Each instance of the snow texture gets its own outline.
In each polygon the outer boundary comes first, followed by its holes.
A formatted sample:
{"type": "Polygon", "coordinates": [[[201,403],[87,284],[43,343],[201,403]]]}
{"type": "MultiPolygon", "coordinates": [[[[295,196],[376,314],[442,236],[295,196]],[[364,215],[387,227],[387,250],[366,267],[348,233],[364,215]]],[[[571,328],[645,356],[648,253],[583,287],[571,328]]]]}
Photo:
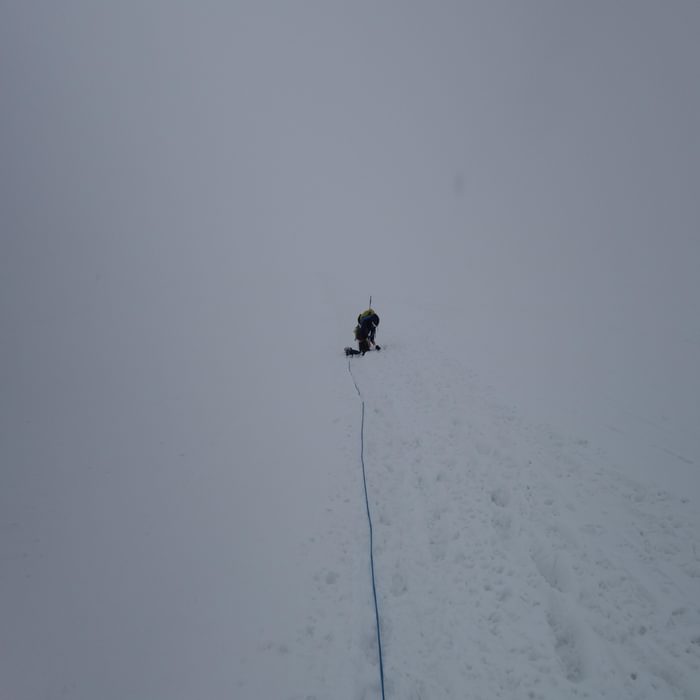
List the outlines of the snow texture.
{"type": "MultiPolygon", "coordinates": [[[[403,343],[400,336],[387,342],[387,350],[351,361],[366,404],[366,462],[373,515],[387,698],[696,698],[700,692],[700,569],[697,510],[689,501],[619,474],[586,438],[558,434],[545,426],[529,424],[515,409],[502,405],[456,357],[437,352],[431,343],[403,343]]],[[[292,648],[313,647],[306,692],[289,697],[378,697],[377,653],[373,636],[367,553],[357,542],[361,527],[361,479],[355,446],[349,439],[339,476],[348,471],[347,486],[334,496],[333,511],[353,493],[358,516],[350,522],[336,518],[325,535],[339,555],[313,578],[317,608],[302,635],[286,644],[292,648]],[[349,687],[337,690],[337,658],[345,659],[349,687]]]]}

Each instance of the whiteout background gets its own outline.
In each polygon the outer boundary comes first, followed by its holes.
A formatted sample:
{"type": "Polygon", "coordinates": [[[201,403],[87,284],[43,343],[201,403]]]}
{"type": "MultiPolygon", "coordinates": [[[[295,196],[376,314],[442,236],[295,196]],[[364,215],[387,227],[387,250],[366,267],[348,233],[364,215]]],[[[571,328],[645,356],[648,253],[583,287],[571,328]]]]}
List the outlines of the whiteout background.
{"type": "Polygon", "coordinates": [[[378,435],[369,445],[378,520],[383,517],[378,565],[387,623],[387,672],[393,697],[568,697],[585,692],[623,697],[695,697],[698,691],[697,520],[699,489],[699,173],[698,9],[694,3],[439,3],[120,3],[118,7],[77,2],[6,3],[0,12],[1,279],[1,576],[0,689],[7,698],[376,697],[358,459],[359,405],[340,351],[350,341],[354,318],[373,293],[387,354],[363,358],[359,366],[378,435]],[[514,609],[495,637],[505,640],[524,634],[522,665],[511,663],[513,650],[485,645],[477,612],[487,604],[485,589],[462,590],[470,560],[492,590],[499,581],[472,548],[490,529],[529,540],[530,562],[490,542],[506,558],[514,599],[527,585],[531,563],[557,599],[541,627],[527,622],[528,603],[514,609]],[[665,539],[657,546],[641,544],[621,576],[635,583],[627,599],[606,595],[601,610],[638,615],[624,600],[646,600],[658,619],[647,647],[622,636],[616,648],[582,603],[602,568],[591,546],[618,558],[625,530],[614,518],[643,493],[647,510],[624,521],[641,532],[652,518],[665,539]],[[554,526],[543,501],[554,472],[573,459],[581,473],[558,495],[580,514],[592,544],[567,539],[570,555],[587,563],[575,592],[563,564],[545,560],[554,526]],[[440,510],[462,541],[421,564],[440,539],[432,530],[440,510]],[[481,495],[496,508],[522,507],[508,520],[468,520],[481,495]],[[604,515],[583,486],[603,479],[618,499],[604,515]],[[447,638],[451,651],[406,643],[408,631],[447,638]],[[460,634],[450,631],[445,601],[456,601],[465,622],[460,634]],[[591,648],[620,660],[617,672],[599,673],[591,648]],[[382,465],[410,474],[416,479],[394,484],[380,477],[382,465]],[[527,444],[537,445],[544,467],[529,476],[527,444]],[[524,511],[525,495],[539,484],[540,502],[524,511]],[[579,620],[564,637],[556,631],[568,613],[579,620]],[[439,472],[452,487],[443,492],[427,487],[439,472]],[[666,587],[654,579],[656,569],[671,571],[666,587]],[[437,598],[425,571],[444,582],[437,598]],[[413,604],[391,608],[405,590],[413,604]],[[515,420],[504,437],[502,416],[515,420]],[[439,433],[454,418],[452,437],[439,433]],[[416,536],[392,540],[409,527],[416,536]]]}

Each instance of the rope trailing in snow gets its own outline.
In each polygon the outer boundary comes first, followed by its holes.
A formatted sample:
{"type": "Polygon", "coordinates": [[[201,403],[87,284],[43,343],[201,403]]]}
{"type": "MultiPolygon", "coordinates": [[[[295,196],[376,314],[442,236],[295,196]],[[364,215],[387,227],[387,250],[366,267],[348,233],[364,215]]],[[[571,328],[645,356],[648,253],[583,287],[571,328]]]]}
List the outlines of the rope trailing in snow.
{"type": "Polygon", "coordinates": [[[351,368],[350,358],[348,361],[348,369],[361,402],[362,409],[361,430],[361,448],[360,452],[365,498],[366,509],[369,526],[370,545],[369,549],[370,557],[371,576],[374,604],[379,663],[382,700],[386,700],[385,699],[383,660],[378,606],[377,597],[374,560],[373,551],[373,530],[368,496],[364,456],[364,435],[365,403],[351,368]]]}

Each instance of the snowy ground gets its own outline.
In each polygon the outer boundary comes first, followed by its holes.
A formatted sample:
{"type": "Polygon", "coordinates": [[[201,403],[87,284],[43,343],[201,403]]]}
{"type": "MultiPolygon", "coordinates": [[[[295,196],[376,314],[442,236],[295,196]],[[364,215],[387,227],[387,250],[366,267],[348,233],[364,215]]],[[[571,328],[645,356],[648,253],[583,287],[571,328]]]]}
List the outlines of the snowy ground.
{"type": "MultiPolygon", "coordinates": [[[[697,504],[612,470],[603,453],[584,435],[561,435],[546,426],[529,424],[517,411],[499,402],[464,364],[420,337],[409,343],[402,335],[388,338],[384,352],[351,361],[366,404],[366,462],[373,519],[387,698],[697,698],[700,693],[700,569],[697,504]]],[[[329,560],[313,577],[314,611],[296,639],[268,640],[262,647],[271,655],[282,652],[308,661],[306,687],[289,698],[378,698],[379,683],[358,450],[360,405],[348,374],[347,396],[340,401],[344,421],[352,420],[335,463],[339,489],[329,505],[328,531],[321,536],[329,560]]]]}
{"type": "MultiPolygon", "coordinates": [[[[160,341],[163,328],[145,336],[114,365],[102,366],[99,341],[88,333],[81,363],[67,355],[57,364],[24,361],[24,385],[43,388],[20,404],[6,423],[6,444],[13,446],[3,494],[3,697],[123,700],[147,698],[326,699],[368,700],[380,697],[365,510],[360,463],[360,403],[341,348],[352,327],[331,301],[314,307],[314,317],[332,331],[312,346],[290,345],[280,358],[272,334],[293,332],[293,313],[281,315],[275,328],[260,324],[258,351],[244,355],[228,334],[181,335],[163,360],[144,365],[143,348],[160,341]],[[251,384],[244,375],[258,369],[251,384]]],[[[656,479],[650,462],[620,470],[591,433],[572,433],[537,420],[528,403],[519,409],[481,376],[470,349],[445,330],[461,326],[450,310],[397,303],[380,307],[382,352],[350,360],[366,405],[365,458],[375,537],[375,555],[387,698],[434,700],[445,698],[567,698],[694,699],[700,696],[700,525],[697,484],[672,460],[658,464],[656,479]]]]}

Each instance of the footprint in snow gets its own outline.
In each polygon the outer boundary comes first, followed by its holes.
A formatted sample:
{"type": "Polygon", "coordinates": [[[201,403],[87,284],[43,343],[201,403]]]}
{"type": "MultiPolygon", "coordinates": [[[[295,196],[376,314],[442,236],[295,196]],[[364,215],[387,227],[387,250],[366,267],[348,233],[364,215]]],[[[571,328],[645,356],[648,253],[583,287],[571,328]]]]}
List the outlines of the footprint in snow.
{"type": "Polygon", "coordinates": [[[510,492],[506,486],[500,486],[491,491],[491,501],[496,505],[500,507],[506,507],[510,502],[510,492]]]}
{"type": "Polygon", "coordinates": [[[539,544],[531,553],[532,560],[540,574],[551,587],[563,593],[571,591],[574,583],[574,577],[571,562],[568,553],[563,550],[552,550],[539,544]]]}

